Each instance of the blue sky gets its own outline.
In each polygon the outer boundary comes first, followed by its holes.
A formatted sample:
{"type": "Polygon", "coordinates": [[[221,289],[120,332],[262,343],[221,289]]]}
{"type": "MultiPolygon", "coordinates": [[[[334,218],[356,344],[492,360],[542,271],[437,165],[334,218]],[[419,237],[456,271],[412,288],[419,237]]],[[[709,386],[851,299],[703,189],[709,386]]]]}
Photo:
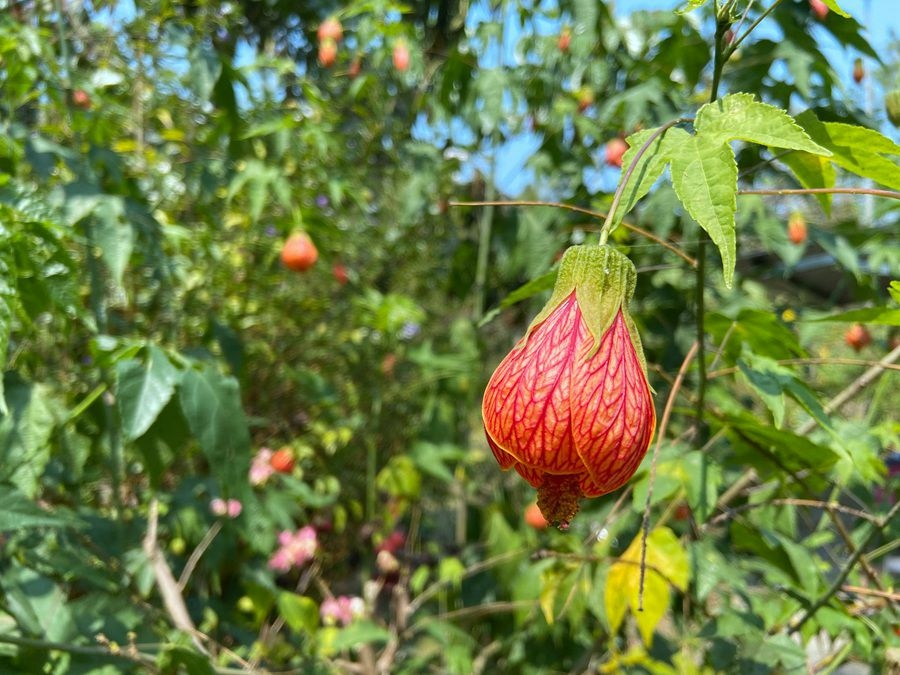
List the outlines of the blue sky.
{"type": "MultiPolygon", "coordinates": [[[[466,159],[460,180],[467,181],[476,169],[484,173],[491,172],[489,155],[494,154],[494,182],[506,197],[516,197],[533,182],[533,174],[525,165],[529,157],[540,148],[542,139],[533,133],[523,133],[514,137],[494,151],[484,146],[466,159]]],[[[841,6],[865,27],[869,41],[878,53],[886,53],[889,43],[900,35],[900,0],[839,0],[841,6]]],[[[447,125],[428,124],[423,117],[416,124],[412,132],[420,139],[443,145],[445,139],[450,138],[456,146],[469,147],[474,139],[473,133],[457,120],[447,125]]],[[[488,45],[480,59],[482,66],[491,67],[501,62],[512,67],[516,64],[515,46],[519,33],[517,23],[509,19],[505,24],[505,41],[503,45],[495,43],[488,45]]],[[[848,83],[853,61],[858,55],[841,47],[824,28],[817,35],[823,52],[838,73],[846,73],[848,83]]],[[[672,10],[684,5],[686,0],[617,0],[611,4],[616,17],[623,18],[639,10],[672,10]]],[[[610,191],[615,188],[619,170],[607,168],[598,156],[597,166],[584,168],[584,180],[592,191],[610,191]]],[[[133,0],[121,0],[105,12],[105,20],[120,25],[131,20],[136,12],[133,0]]],[[[498,0],[473,0],[469,11],[468,22],[470,26],[490,17],[490,5],[498,0]]],[[[255,51],[248,45],[241,43],[236,58],[237,66],[250,66],[256,59],[255,51]]],[[[552,34],[558,31],[558,26],[544,20],[535,27],[540,34],[552,34]]],[[[873,105],[880,105],[883,93],[876,87],[867,92],[873,105]]],[[[508,15],[512,20],[517,3],[507,2],[511,10],[508,15]]],[[[539,198],[551,199],[559,196],[539,192],[539,198]]],[[[555,0],[533,0],[539,4],[550,4],[555,0]]],[[[868,78],[864,86],[872,88],[872,78],[868,78]]],[[[765,22],[759,29],[762,35],[766,32],[765,22]]],[[[770,0],[759,0],[759,5],[767,5],[770,0]]]]}
{"type": "MultiPolygon", "coordinates": [[[[534,181],[534,173],[525,166],[529,158],[541,146],[541,137],[531,133],[523,133],[514,137],[494,151],[489,147],[483,147],[472,154],[460,173],[459,180],[463,182],[470,180],[475,169],[485,174],[491,171],[490,155],[494,154],[494,181],[503,196],[516,198],[534,181]]],[[[889,44],[900,32],[900,0],[839,0],[839,5],[866,29],[866,37],[877,52],[886,53],[889,44]]],[[[838,74],[846,74],[848,86],[854,86],[850,79],[853,62],[859,54],[838,44],[827,30],[821,28],[816,31],[820,47],[838,74]]],[[[501,62],[513,68],[516,63],[515,44],[519,31],[518,24],[507,20],[504,45],[490,44],[479,60],[482,66],[493,67],[501,62]]],[[[595,166],[584,168],[584,182],[592,192],[609,192],[614,190],[619,176],[619,170],[607,167],[599,156],[595,166]]],[[[622,19],[639,10],[673,10],[685,5],[684,0],[619,0],[612,4],[615,16],[622,19]]],[[[466,145],[453,129],[430,127],[421,119],[413,131],[417,136],[430,141],[448,134],[457,144],[466,145]]],[[[470,7],[468,22],[472,25],[490,18],[490,0],[476,0],[470,7]]],[[[875,106],[880,106],[883,94],[870,77],[863,84],[863,90],[875,106]]],[[[552,34],[559,30],[557,26],[546,23],[535,27],[540,34],[552,34]]],[[[537,197],[543,199],[555,199],[560,196],[541,190],[539,185],[537,197]]],[[[764,22],[754,33],[766,35],[766,26],[764,22]]],[[[777,34],[770,32],[769,35],[777,38],[777,34]]],[[[457,126],[457,133],[463,127],[457,126]]],[[[553,0],[543,0],[542,4],[553,0]]]]}

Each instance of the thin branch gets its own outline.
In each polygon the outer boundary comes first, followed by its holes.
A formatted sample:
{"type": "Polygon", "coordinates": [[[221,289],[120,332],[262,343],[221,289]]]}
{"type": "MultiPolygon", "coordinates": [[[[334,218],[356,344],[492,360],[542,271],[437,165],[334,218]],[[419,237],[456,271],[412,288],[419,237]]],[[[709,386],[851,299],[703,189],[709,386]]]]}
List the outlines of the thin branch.
{"type": "MultiPolygon", "coordinates": [[[[732,321],[727,330],[715,354],[712,362],[710,365],[710,369],[715,368],[723,354],[726,346],[734,330],[737,325],[737,321],[732,321]]],[[[711,378],[712,374],[708,372],[707,374],[707,378],[711,378]]]]}
{"type": "Polygon", "coordinates": [[[827,194],[842,194],[871,195],[900,200],[900,192],[888,190],[869,188],[849,188],[834,187],[830,188],[813,188],[791,189],[750,189],[738,190],[737,194],[742,195],[804,195],[827,194]]]}
{"type": "Polygon", "coordinates": [[[781,498],[758,503],[746,504],[730,509],[726,512],[718,515],[707,523],[705,527],[715,525],[732,518],[741,513],[757,508],[774,505],[805,506],[827,510],[839,511],[874,523],[878,523],[878,517],[870,513],[837,503],[811,499],[793,498],[781,498]]]}
{"type": "Polygon", "coordinates": [[[186,563],[178,580],[177,587],[180,592],[184,590],[190,578],[200,559],[222,528],[222,520],[217,520],[210,527],[202,539],[192,553],[186,563]]]}
{"type": "Polygon", "coordinates": [[[138,663],[154,672],[158,672],[156,665],[156,658],[152,655],[133,650],[126,646],[117,650],[110,647],[92,647],[52,641],[15,636],[8,634],[0,634],[0,643],[15,645],[45,651],[56,651],[90,657],[102,657],[125,660],[134,663],[138,663]]]}
{"type": "Polygon", "coordinates": [[[411,626],[410,630],[415,631],[422,625],[434,621],[446,621],[461,618],[476,618],[501,613],[506,613],[522,609],[537,608],[539,603],[535,600],[527,600],[523,601],[501,601],[485,603],[424,617],[411,626]]]}
{"type": "Polygon", "coordinates": [[[827,604],[830,600],[842,587],[845,581],[872,541],[878,533],[882,531],[885,526],[890,523],[900,510],[900,500],[898,500],[889,511],[875,523],[869,523],[869,530],[863,538],[858,548],[851,556],[840,572],[830,588],[812,604],[800,618],[787,628],[790,633],[796,632],[810,619],[814,616],[817,611],[827,604]]]}
{"type": "MultiPolygon", "coordinates": [[[[784,359],[775,361],[781,365],[837,365],[860,366],[879,366],[882,362],[870,360],[845,358],[799,358],[795,359],[784,359]]],[[[740,369],[737,367],[728,367],[708,373],[708,378],[712,379],[736,373],[740,369]]],[[[900,365],[894,364],[886,364],[882,366],[884,369],[900,371],[900,365]]]]}
{"type": "Polygon", "coordinates": [[[643,611],[643,598],[646,564],[647,539],[649,534],[649,526],[652,494],[656,471],[657,462],[662,442],[666,432],[674,402],[681,387],[686,373],[691,362],[697,353],[699,342],[695,341],[684,358],[668,397],[660,424],[651,464],[647,495],[643,514],[641,548],[639,592],[639,611],[643,611]]]}
{"type": "Polygon", "coordinates": [[[792,154],[795,150],[784,150],[784,151],[762,160],[756,164],[741,171],[738,175],[739,180],[753,173],[758,169],[771,164],[787,155],[792,154]]]}
{"type": "Polygon", "coordinates": [[[536,200],[483,200],[479,201],[449,201],[448,206],[540,206],[558,208],[575,212],[590,216],[601,220],[605,217],[604,213],[585,208],[559,202],[551,202],[536,200]]]}
{"type": "MultiPolygon", "coordinates": [[[[737,24],[732,29],[732,39],[730,44],[725,47],[729,47],[734,43],[737,35],[745,22],[754,3],[754,0],[749,0],[749,1],[742,14],[737,24]]],[[[734,3],[729,3],[728,10],[730,11],[731,7],[734,3]]],[[[730,57],[730,52],[726,52],[726,57],[730,57]]]]}
{"type": "Polygon", "coordinates": [[[600,527],[594,529],[584,542],[585,546],[591,545],[598,540],[599,535],[608,528],[621,506],[629,496],[633,490],[633,484],[629,484],[622,492],[617,499],[612,508],[600,527]]]}
{"type": "Polygon", "coordinates": [[[697,247],[698,266],[695,272],[695,286],[696,340],[695,344],[697,349],[697,388],[695,406],[696,413],[695,427],[697,432],[695,440],[696,445],[704,444],[707,429],[704,423],[704,416],[706,404],[705,398],[706,394],[707,376],[705,345],[705,286],[706,242],[702,238],[697,247]]]}
{"type": "Polygon", "coordinates": [[[841,588],[843,591],[860,595],[867,595],[884,598],[890,601],[896,602],[900,602],[900,593],[881,590],[871,589],[869,588],[845,584],[841,588]]]}
{"type": "MultiPolygon", "coordinates": [[[[463,572],[463,578],[470,576],[491,568],[508,561],[525,555],[526,551],[524,549],[508,552],[498,555],[470,566],[463,572]]],[[[411,616],[429,599],[435,595],[443,588],[451,584],[453,581],[445,580],[446,581],[438,580],[425,589],[408,604],[407,609],[407,616],[411,616]]]]}
{"type": "Polygon", "coordinates": [[[197,636],[198,631],[191,618],[174,577],[157,543],[158,509],[158,500],[154,498],[150,501],[147,532],[143,541],[143,549],[146,556],[150,560],[157,586],[165,608],[175,627],[191,635],[195,645],[203,654],[208,655],[207,651],[197,636]]]}
{"type": "MultiPolygon", "coordinates": [[[[447,203],[451,206],[538,206],[558,208],[584,214],[601,220],[606,218],[607,214],[601,211],[596,211],[563,203],[531,200],[497,200],[493,201],[451,201],[447,203]]],[[[627,229],[660,245],[679,256],[693,268],[697,268],[697,261],[669,242],[644,229],[623,220],[619,223],[627,229]]]]}
{"type": "MultiPolygon", "coordinates": [[[[826,512],[832,522],[843,540],[846,547],[852,553],[856,553],[856,547],[849,532],[834,508],[827,508],[826,512]]],[[[872,566],[864,553],[859,559],[860,565],[864,573],[872,584],[879,590],[885,590],[872,566]]]]}
{"type": "MultiPolygon", "coordinates": [[[[832,413],[868,386],[886,370],[892,368],[892,364],[900,358],[900,346],[898,346],[880,360],[830,401],[824,408],[826,414],[832,413]]],[[[816,421],[813,418],[799,428],[797,432],[800,435],[806,435],[815,427],[816,421]]]]}

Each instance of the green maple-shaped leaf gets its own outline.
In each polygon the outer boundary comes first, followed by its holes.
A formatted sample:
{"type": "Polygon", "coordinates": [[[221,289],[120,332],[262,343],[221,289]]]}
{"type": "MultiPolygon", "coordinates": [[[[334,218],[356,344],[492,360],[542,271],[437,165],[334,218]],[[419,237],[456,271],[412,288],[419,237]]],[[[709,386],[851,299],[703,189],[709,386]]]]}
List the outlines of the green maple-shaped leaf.
{"type": "Polygon", "coordinates": [[[831,151],[815,143],[803,129],[784,111],[774,106],[757,101],[752,94],[738,92],[703,106],[698,112],[694,124],[697,135],[705,137],[711,141],[725,142],[740,140],[767,146],[797,150],[830,157],[831,151]]]}

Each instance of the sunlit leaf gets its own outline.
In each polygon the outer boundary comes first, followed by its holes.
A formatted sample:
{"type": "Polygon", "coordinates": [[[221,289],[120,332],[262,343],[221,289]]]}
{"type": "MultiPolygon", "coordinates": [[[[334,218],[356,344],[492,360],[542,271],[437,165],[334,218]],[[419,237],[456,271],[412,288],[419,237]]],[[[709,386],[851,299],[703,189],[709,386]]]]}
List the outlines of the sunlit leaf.
{"type": "Polygon", "coordinates": [[[671,151],[671,169],[673,185],[680,200],[689,213],[708,234],[719,250],[722,261],[725,286],[731,288],[736,258],[735,223],[737,180],[737,167],[731,147],[716,140],[710,140],[703,137],[686,135],[671,151]]]}
{"type": "Polygon", "coordinates": [[[848,171],[872,180],[894,190],[900,190],[900,166],[892,159],[883,155],[900,155],[900,146],[873,129],[842,123],[819,121],[811,111],[807,111],[795,118],[814,141],[832,152],[831,161],[848,171]]]}
{"type": "Polygon", "coordinates": [[[306,632],[312,634],[319,625],[319,608],[315,601],[308,597],[287,591],[281,591],[277,597],[277,606],[280,615],[291,630],[297,633],[306,632]]]}
{"type": "Polygon", "coordinates": [[[752,94],[739,93],[726,96],[712,103],[706,104],[698,111],[694,124],[697,135],[719,143],[741,140],[767,146],[797,150],[830,157],[831,151],[813,142],[804,130],[784,111],[774,106],[760,102],[752,94]]]}
{"type": "Polygon", "coordinates": [[[817,318],[803,319],[808,322],[841,322],[864,323],[893,326],[900,326],[900,309],[884,307],[874,307],[862,309],[851,310],[837,314],[817,318]]]}
{"type": "Polygon", "coordinates": [[[130,441],[142,436],[153,423],[174,394],[176,385],[179,379],[179,371],[171,364],[163,351],[154,345],[148,345],[145,360],[131,359],[116,363],[117,383],[117,399],[125,440],[130,441]]]}
{"type": "Polygon", "coordinates": [[[12,484],[26,496],[32,498],[37,494],[42,474],[50,458],[49,441],[56,422],[49,390],[46,385],[26,383],[14,375],[7,375],[5,383],[5,396],[8,413],[0,419],[0,481],[12,484]]]}
{"type": "Polygon", "coordinates": [[[19,491],[9,486],[0,486],[0,532],[10,531],[42,527],[79,527],[83,524],[70,514],[59,510],[52,511],[40,507],[19,491]]]}

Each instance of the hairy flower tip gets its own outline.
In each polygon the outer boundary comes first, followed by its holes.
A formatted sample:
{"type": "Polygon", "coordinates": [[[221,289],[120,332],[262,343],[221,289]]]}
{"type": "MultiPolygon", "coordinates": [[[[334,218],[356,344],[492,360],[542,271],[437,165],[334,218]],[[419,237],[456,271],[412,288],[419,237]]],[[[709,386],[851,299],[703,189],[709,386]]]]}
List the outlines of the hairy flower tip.
{"type": "Polygon", "coordinates": [[[538,490],[538,505],[547,520],[565,529],[577,512],[580,497],[598,497],[619,488],[635,473],[651,442],[656,420],[640,338],[627,309],[637,279],[634,267],[627,257],[606,246],[576,246],[568,249],[562,259],[553,295],[522,338],[495,370],[484,393],[482,413],[488,443],[502,469],[514,469],[538,490]]]}
{"type": "Polygon", "coordinates": [[[579,500],[582,494],[577,476],[571,475],[557,475],[547,474],[538,489],[537,505],[547,521],[555,525],[561,530],[567,530],[570,522],[579,511],[579,500]]]}

